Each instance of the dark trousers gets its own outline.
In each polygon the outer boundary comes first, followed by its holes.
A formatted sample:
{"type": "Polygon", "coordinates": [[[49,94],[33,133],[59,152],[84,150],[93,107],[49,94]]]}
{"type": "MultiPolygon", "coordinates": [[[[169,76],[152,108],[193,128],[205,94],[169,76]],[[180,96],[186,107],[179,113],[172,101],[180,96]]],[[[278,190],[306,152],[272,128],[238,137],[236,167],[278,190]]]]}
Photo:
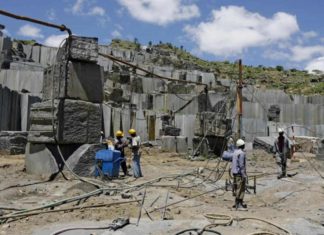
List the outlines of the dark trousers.
{"type": "Polygon", "coordinates": [[[276,156],[276,160],[279,170],[278,168],[279,173],[281,170],[281,175],[286,176],[287,159],[287,158],[286,154],[282,153],[277,153],[276,156]]]}
{"type": "Polygon", "coordinates": [[[246,183],[246,178],[245,178],[238,174],[239,175],[234,175],[234,192],[236,200],[241,200],[243,201],[245,193],[246,183]]]}
{"type": "Polygon", "coordinates": [[[128,171],[127,170],[126,158],[124,158],[121,162],[120,164],[123,172],[125,176],[126,174],[127,176],[128,171]]]}

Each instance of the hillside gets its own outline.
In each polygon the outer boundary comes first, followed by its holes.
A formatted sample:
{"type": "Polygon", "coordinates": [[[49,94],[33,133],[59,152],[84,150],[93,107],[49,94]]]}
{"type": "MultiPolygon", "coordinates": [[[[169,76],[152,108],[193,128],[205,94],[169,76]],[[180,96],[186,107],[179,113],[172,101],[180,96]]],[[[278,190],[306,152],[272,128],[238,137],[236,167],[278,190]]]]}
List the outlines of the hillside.
{"type": "MultiPolygon", "coordinates": [[[[170,65],[178,69],[197,69],[208,72],[213,72],[218,78],[225,79],[238,79],[238,65],[229,61],[215,62],[203,60],[191,54],[184,49],[176,47],[170,43],[161,43],[154,45],[150,42],[149,42],[147,47],[142,47],[135,38],[134,42],[117,39],[113,39],[110,45],[113,47],[124,49],[137,51],[139,52],[144,50],[152,52],[159,52],[152,60],[153,64],[161,66],[170,65]]],[[[320,95],[324,95],[324,74],[319,71],[315,74],[310,74],[306,71],[302,71],[295,69],[286,70],[281,66],[279,65],[274,68],[261,65],[256,67],[243,65],[243,75],[244,83],[254,85],[265,88],[274,88],[284,90],[288,93],[292,94],[311,95],[319,94],[320,95]]]]}

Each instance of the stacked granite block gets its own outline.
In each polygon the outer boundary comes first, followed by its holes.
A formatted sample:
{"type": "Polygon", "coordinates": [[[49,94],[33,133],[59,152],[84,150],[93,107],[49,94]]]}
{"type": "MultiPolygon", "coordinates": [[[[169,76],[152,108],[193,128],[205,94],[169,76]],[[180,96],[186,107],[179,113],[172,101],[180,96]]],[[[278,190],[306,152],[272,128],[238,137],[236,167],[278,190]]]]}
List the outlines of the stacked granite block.
{"type": "Polygon", "coordinates": [[[77,149],[84,144],[92,144],[99,143],[101,134],[102,122],[102,111],[101,104],[103,100],[103,72],[100,66],[96,64],[98,56],[98,43],[96,38],[90,38],[71,36],[59,50],[55,64],[49,67],[44,71],[43,94],[43,99],[41,103],[34,104],[31,109],[30,120],[30,129],[28,137],[28,148],[26,148],[26,164],[27,172],[37,174],[44,174],[40,167],[33,167],[40,158],[44,157],[43,161],[45,165],[51,166],[48,174],[53,174],[62,168],[61,157],[57,148],[63,149],[70,154],[63,154],[66,159],[77,149]],[[58,163],[58,167],[54,166],[58,163]]]}

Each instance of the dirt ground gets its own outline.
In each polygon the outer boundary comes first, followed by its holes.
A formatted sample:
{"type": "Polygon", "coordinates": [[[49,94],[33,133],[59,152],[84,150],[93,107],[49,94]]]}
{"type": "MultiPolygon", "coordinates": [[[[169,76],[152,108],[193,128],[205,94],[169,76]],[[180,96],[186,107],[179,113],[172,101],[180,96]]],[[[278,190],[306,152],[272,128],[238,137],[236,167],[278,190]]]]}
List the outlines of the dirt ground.
{"type": "MultiPolygon", "coordinates": [[[[41,210],[47,212],[52,210],[65,209],[61,211],[28,216],[9,219],[0,224],[0,234],[49,234],[66,226],[81,225],[104,225],[119,217],[129,217],[132,223],[136,223],[140,207],[138,202],[109,206],[103,206],[107,203],[135,200],[142,200],[145,193],[144,206],[154,221],[151,221],[143,209],[141,217],[140,226],[130,225],[115,233],[110,233],[104,230],[66,232],[61,234],[175,234],[181,230],[196,227],[200,228],[214,221],[206,219],[204,215],[209,214],[219,214],[228,215],[235,219],[231,226],[218,226],[213,229],[223,234],[240,234],[244,235],[262,231],[271,232],[275,234],[288,234],[272,225],[251,219],[242,220],[238,222],[237,218],[256,218],[268,221],[285,228],[293,234],[308,235],[315,235],[324,234],[324,179],[319,176],[324,174],[324,162],[316,160],[312,155],[297,154],[300,161],[288,161],[289,174],[298,173],[294,176],[278,180],[276,176],[276,166],[272,156],[261,150],[254,150],[248,151],[248,165],[249,185],[253,187],[253,179],[256,175],[256,195],[251,187],[244,197],[248,207],[248,211],[237,211],[232,208],[234,198],[231,191],[225,191],[225,182],[230,179],[228,172],[229,164],[215,159],[200,161],[192,161],[183,156],[172,153],[164,153],[156,148],[144,148],[142,159],[142,168],[144,177],[135,180],[132,176],[106,181],[107,186],[127,187],[141,184],[159,177],[186,173],[190,174],[155,181],[144,187],[139,187],[125,194],[127,198],[122,198],[120,192],[107,191],[99,195],[90,197],[85,200],[76,201],[52,208],[41,210]],[[97,205],[102,205],[102,207],[88,208],[97,205]],[[80,207],[73,211],[70,207],[80,207]],[[173,204],[165,209],[166,204],[173,204]]],[[[60,174],[52,181],[48,182],[46,178],[26,174],[24,170],[24,155],[12,156],[0,155],[0,199],[1,214],[6,215],[15,212],[19,209],[29,209],[45,205],[55,201],[80,195],[96,190],[94,186],[74,179],[66,180],[60,174]]]]}

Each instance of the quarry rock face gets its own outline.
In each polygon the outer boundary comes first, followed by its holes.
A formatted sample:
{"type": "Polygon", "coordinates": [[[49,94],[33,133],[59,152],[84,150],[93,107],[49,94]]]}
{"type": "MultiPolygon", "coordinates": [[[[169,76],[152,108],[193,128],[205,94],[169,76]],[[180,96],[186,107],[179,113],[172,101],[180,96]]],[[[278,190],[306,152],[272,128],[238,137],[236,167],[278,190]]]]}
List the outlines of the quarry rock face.
{"type": "Polygon", "coordinates": [[[100,105],[79,100],[74,100],[67,99],[61,100],[48,101],[34,104],[31,109],[31,126],[28,138],[28,142],[39,143],[55,143],[54,134],[58,143],[61,144],[90,143],[98,143],[100,136],[102,118],[100,105]]]}
{"type": "Polygon", "coordinates": [[[212,112],[201,112],[196,115],[195,127],[195,135],[199,136],[210,135],[215,135],[222,136],[229,132],[231,128],[231,120],[229,119],[225,119],[220,115],[216,113],[212,112]]]}

